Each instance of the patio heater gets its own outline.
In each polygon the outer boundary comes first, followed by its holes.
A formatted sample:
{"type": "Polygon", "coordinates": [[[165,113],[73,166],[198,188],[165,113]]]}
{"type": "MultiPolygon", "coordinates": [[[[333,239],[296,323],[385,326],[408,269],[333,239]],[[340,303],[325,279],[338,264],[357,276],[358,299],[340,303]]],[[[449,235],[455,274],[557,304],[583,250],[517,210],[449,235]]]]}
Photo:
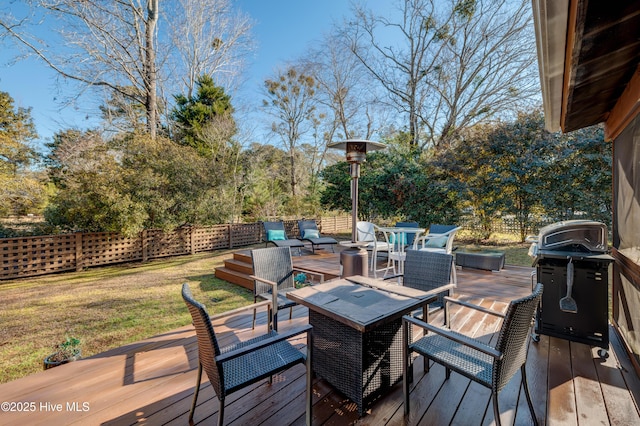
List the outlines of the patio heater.
{"type": "Polygon", "coordinates": [[[365,140],[345,140],[347,141],[336,142],[328,144],[328,148],[334,148],[344,150],[346,154],[346,160],[350,164],[351,186],[352,210],[352,236],[350,242],[340,242],[341,245],[348,247],[348,249],[341,252],[340,260],[341,266],[341,276],[344,277],[354,275],[359,275],[368,276],[368,253],[362,248],[367,246],[370,242],[357,242],[357,235],[358,207],[358,181],[360,174],[360,164],[366,161],[366,152],[371,151],[384,149],[387,145],[381,143],[365,140]]]}

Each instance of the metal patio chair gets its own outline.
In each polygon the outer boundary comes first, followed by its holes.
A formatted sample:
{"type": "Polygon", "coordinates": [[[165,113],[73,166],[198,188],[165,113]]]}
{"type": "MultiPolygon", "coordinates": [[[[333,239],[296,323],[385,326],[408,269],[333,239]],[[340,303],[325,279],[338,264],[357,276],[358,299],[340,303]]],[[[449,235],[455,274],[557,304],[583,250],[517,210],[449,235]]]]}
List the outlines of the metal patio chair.
{"type": "MultiPolygon", "coordinates": [[[[193,299],[188,283],[182,285],[182,296],[190,312],[196,332],[198,347],[198,367],[197,380],[188,420],[192,423],[202,378],[202,370],[206,373],[219,401],[218,425],[223,425],[224,417],[225,400],[228,395],[258,381],[268,378],[270,383],[273,375],[283,371],[299,363],[306,365],[306,424],[311,425],[312,395],[312,371],[311,366],[312,326],[308,325],[280,334],[269,329],[267,334],[242,342],[223,347],[219,345],[212,323],[205,306],[193,299]],[[306,355],[286,340],[306,332],[307,342],[306,355]]],[[[252,305],[221,314],[213,317],[214,319],[224,316],[232,315],[253,308],[252,305]]],[[[272,302],[266,301],[261,304],[268,305],[272,302]]]]}
{"type": "Polygon", "coordinates": [[[263,241],[265,242],[265,246],[272,244],[277,247],[283,247],[296,248],[299,256],[301,253],[301,248],[304,248],[304,243],[298,239],[292,239],[288,238],[283,221],[273,221],[271,222],[262,222],[265,232],[263,241]]]}
{"type": "MultiPolygon", "coordinates": [[[[446,370],[446,379],[448,379],[452,370],[490,389],[492,398],[496,424],[500,426],[500,414],[498,402],[498,394],[510,381],[519,368],[522,376],[522,384],[533,421],[537,426],[537,420],[528,388],[526,373],[526,363],[530,330],[534,312],[540,301],[544,286],[538,283],[530,295],[511,301],[505,314],[447,297],[445,297],[445,303],[453,303],[503,318],[503,322],[494,346],[490,346],[478,340],[448,329],[434,326],[411,316],[403,315],[403,383],[405,415],[410,413],[409,396],[409,364],[411,351],[425,356],[425,370],[428,371],[429,359],[444,366],[446,370]],[[425,336],[414,342],[409,341],[409,328],[412,324],[425,329],[425,336]]],[[[445,304],[445,323],[451,325],[448,316],[448,309],[445,304]]]]}
{"type": "Polygon", "coordinates": [[[332,252],[335,252],[334,246],[339,242],[331,237],[324,237],[321,235],[316,223],[315,220],[298,220],[298,225],[300,236],[300,241],[306,241],[310,243],[312,247],[312,252],[315,253],[315,248],[318,246],[322,246],[327,245],[331,246],[332,252]]]}
{"type": "Polygon", "coordinates": [[[385,271],[389,268],[376,269],[378,253],[381,252],[386,252],[388,253],[391,247],[386,238],[386,235],[384,241],[379,241],[377,237],[378,231],[379,228],[373,223],[365,221],[359,221],[356,225],[356,237],[358,242],[368,242],[369,244],[364,248],[368,251],[372,252],[370,260],[369,270],[373,272],[375,277],[377,277],[377,272],[381,271],[385,271]]]}
{"type": "MultiPolygon", "coordinates": [[[[418,250],[440,253],[452,254],[455,249],[453,245],[456,232],[462,228],[455,225],[445,225],[431,224],[428,233],[416,239],[414,243],[414,248],[418,250]]],[[[452,282],[457,284],[457,278],[455,264],[453,264],[452,275],[452,282]]]]}

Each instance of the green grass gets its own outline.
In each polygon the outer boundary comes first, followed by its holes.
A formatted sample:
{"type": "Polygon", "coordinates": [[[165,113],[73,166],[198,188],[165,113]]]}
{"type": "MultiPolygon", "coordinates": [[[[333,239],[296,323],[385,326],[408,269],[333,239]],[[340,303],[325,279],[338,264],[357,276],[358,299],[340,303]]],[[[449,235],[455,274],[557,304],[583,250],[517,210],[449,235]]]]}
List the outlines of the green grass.
{"type": "Polygon", "coordinates": [[[0,383],[4,383],[42,370],[43,359],[54,351],[54,347],[68,336],[79,337],[82,343],[82,355],[86,357],[189,324],[191,319],[180,296],[182,282],[190,283],[194,296],[206,304],[211,315],[253,303],[252,292],[214,277],[214,269],[222,264],[231,251],[209,253],[158,260],[146,263],[139,263],[90,269],[82,272],[67,273],[0,282],[0,325],[0,383]]]}

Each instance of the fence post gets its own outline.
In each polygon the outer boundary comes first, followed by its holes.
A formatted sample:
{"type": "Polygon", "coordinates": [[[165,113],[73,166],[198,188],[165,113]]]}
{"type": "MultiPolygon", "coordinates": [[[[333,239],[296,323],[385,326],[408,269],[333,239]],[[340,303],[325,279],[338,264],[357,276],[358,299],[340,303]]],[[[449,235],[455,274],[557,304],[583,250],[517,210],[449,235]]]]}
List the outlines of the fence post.
{"type": "Polygon", "coordinates": [[[228,235],[229,245],[229,249],[232,249],[233,247],[233,239],[232,228],[232,224],[228,224],[228,235]]]}
{"type": "Polygon", "coordinates": [[[190,250],[190,254],[193,255],[196,253],[195,248],[194,239],[193,234],[194,226],[190,226],[189,229],[189,234],[190,250]]]}
{"type": "Polygon", "coordinates": [[[147,230],[145,229],[140,233],[141,237],[141,243],[142,257],[142,261],[145,262],[148,260],[147,245],[147,230]]]}
{"type": "Polygon", "coordinates": [[[76,271],[82,271],[83,265],[83,257],[82,236],[83,236],[82,232],[76,232],[75,237],[75,255],[76,271]]]}

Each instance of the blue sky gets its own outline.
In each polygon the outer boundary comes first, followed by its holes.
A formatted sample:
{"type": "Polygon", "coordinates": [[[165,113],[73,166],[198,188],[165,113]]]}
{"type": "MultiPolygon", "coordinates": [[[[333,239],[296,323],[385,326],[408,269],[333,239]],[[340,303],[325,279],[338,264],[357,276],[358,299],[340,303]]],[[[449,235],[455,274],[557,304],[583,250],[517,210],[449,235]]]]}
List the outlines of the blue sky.
{"type": "MultiPolygon", "coordinates": [[[[237,5],[254,19],[255,23],[253,33],[258,46],[248,70],[247,82],[243,85],[241,96],[249,98],[259,96],[263,81],[271,75],[277,67],[302,55],[311,43],[318,40],[330,30],[332,23],[349,14],[350,4],[349,0],[236,0],[237,5]]],[[[32,107],[32,115],[41,139],[48,139],[58,130],[71,127],[87,128],[95,124],[97,103],[93,97],[85,96],[81,98],[78,106],[61,109],[60,100],[76,93],[49,69],[33,58],[13,64],[7,64],[17,52],[4,47],[0,52],[0,90],[8,92],[14,99],[18,107],[32,107]]],[[[388,7],[389,0],[367,0],[368,7],[376,9],[388,7]]]]}

